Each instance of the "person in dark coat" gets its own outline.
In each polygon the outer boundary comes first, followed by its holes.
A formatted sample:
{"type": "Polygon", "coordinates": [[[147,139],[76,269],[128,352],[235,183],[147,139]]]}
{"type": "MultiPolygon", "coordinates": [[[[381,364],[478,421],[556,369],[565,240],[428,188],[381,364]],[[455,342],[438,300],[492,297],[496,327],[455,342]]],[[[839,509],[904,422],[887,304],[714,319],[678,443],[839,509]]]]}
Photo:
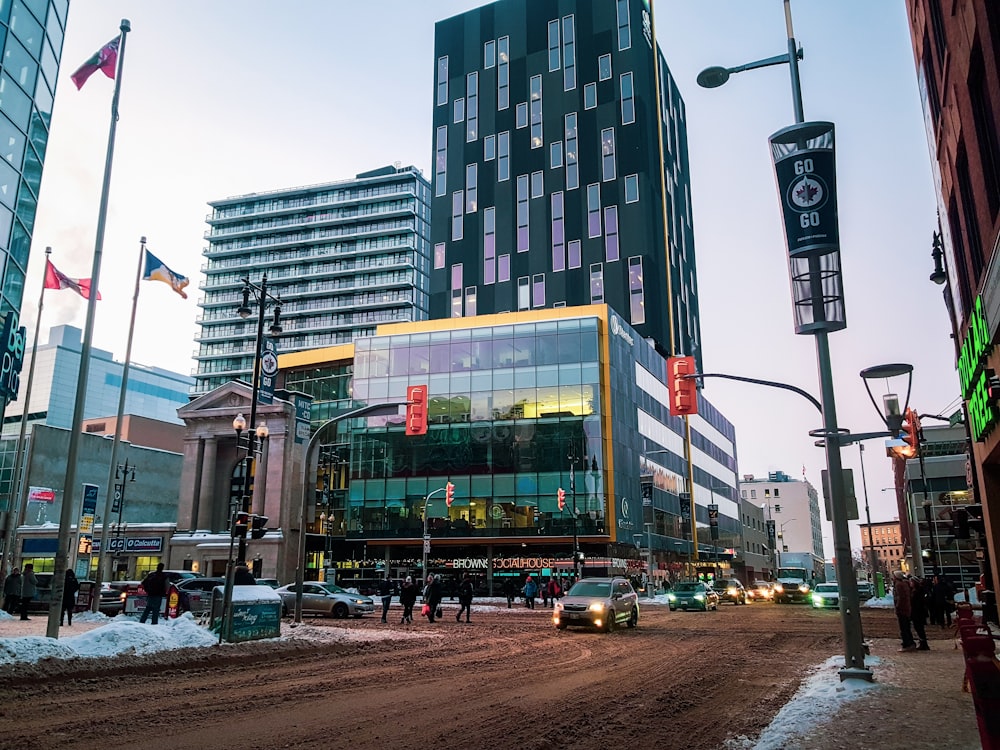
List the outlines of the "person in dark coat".
{"type": "Polygon", "coordinates": [[[234,585],[256,585],[256,580],[246,563],[241,562],[237,564],[234,573],[234,585]]]}
{"type": "Polygon", "coordinates": [[[471,606],[474,594],[474,589],[472,581],[469,574],[465,574],[458,588],[458,597],[460,605],[460,609],[456,615],[456,621],[461,621],[462,613],[465,612],[467,623],[471,622],[471,606]]]}
{"type": "Polygon", "coordinates": [[[29,603],[37,594],[37,579],[34,572],[33,564],[29,563],[24,566],[21,578],[20,611],[20,620],[27,620],[31,619],[27,615],[29,603]]]}
{"type": "Polygon", "coordinates": [[[505,579],[503,588],[507,601],[507,607],[512,609],[512,605],[517,595],[517,586],[514,577],[509,577],[505,579]]]}
{"type": "Polygon", "coordinates": [[[167,593],[168,579],[164,571],[164,563],[159,563],[156,570],[146,575],[141,584],[147,595],[146,605],[140,619],[140,623],[144,623],[151,613],[153,626],[157,624],[160,610],[163,600],[167,593]]]}
{"type": "Polygon", "coordinates": [[[423,600],[425,604],[429,605],[428,619],[432,624],[435,620],[436,612],[442,600],[443,593],[439,576],[433,574],[429,574],[423,595],[423,600]]]}
{"type": "Polygon", "coordinates": [[[377,592],[381,599],[382,608],[381,623],[387,623],[387,615],[390,607],[392,595],[392,585],[387,574],[378,583],[377,592]]]}
{"type": "Polygon", "coordinates": [[[413,607],[417,599],[418,589],[417,585],[413,583],[412,577],[407,576],[401,588],[399,598],[403,609],[403,613],[400,624],[412,624],[413,621],[412,614],[413,607]]]}
{"type": "Polygon", "coordinates": [[[62,609],[60,620],[60,626],[65,619],[68,626],[72,626],[72,616],[76,603],[76,598],[80,585],[73,571],[68,568],[65,572],[65,581],[63,590],[62,609]]]}
{"type": "Polygon", "coordinates": [[[5,580],[3,589],[4,599],[3,610],[9,614],[13,615],[17,612],[20,602],[22,576],[19,567],[14,567],[11,572],[5,580]]]}
{"type": "Polygon", "coordinates": [[[925,627],[927,619],[927,597],[925,589],[925,583],[921,578],[911,577],[907,580],[911,587],[911,624],[919,642],[918,650],[929,650],[925,627]]]}
{"type": "Polygon", "coordinates": [[[911,631],[911,613],[912,589],[902,570],[895,570],[893,574],[893,589],[894,607],[899,627],[902,645],[899,651],[915,651],[917,647],[911,631]]]}
{"type": "Polygon", "coordinates": [[[951,627],[952,621],[952,614],[955,608],[954,601],[954,590],[946,575],[934,576],[931,594],[932,605],[931,610],[931,622],[938,625],[942,628],[951,627]]]}

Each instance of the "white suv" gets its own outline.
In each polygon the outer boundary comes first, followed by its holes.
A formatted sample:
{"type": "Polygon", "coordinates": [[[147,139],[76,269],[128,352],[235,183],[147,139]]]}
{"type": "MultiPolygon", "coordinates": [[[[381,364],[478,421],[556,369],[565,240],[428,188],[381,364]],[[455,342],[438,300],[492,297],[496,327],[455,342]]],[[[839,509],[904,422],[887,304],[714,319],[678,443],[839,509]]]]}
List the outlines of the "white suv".
{"type": "Polygon", "coordinates": [[[637,626],[639,614],[638,596],[627,579],[619,577],[610,578],[585,578],[578,581],[571,587],[565,596],[557,600],[554,606],[553,621],[556,627],[561,630],[571,625],[580,626],[590,626],[610,633],[617,625],[624,624],[631,629],[637,626]]]}

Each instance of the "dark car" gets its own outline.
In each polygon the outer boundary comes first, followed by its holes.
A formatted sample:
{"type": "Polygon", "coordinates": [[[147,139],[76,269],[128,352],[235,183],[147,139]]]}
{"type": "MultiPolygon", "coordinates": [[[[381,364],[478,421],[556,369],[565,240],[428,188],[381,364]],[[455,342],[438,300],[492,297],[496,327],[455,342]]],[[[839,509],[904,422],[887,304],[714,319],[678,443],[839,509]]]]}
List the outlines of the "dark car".
{"type": "Polygon", "coordinates": [[[199,615],[211,609],[212,596],[215,587],[225,587],[225,578],[219,577],[196,577],[182,579],[176,582],[175,586],[179,594],[179,602],[181,611],[189,611],[194,615],[199,615]]]}
{"type": "Polygon", "coordinates": [[[703,582],[676,582],[668,595],[668,601],[670,612],[680,608],[684,610],[695,609],[705,611],[718,609],[719,597],[715,591],[703,582]]]}
{"type": "Polygon", "coordinates": [[[748,599],[746,591],[741,581],[734,579],[718,579],[713,584],[713,589],[718,594],[720,602],[731,602],[737,605],[745,605],[748,599]]]}

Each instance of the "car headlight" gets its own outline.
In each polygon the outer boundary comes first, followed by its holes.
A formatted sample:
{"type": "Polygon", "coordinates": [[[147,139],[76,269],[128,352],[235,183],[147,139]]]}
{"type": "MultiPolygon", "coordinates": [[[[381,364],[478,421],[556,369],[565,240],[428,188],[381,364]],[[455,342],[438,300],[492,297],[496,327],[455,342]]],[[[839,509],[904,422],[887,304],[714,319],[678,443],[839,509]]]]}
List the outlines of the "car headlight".
{"type": "Polygon", "coordinates": [[[606,607],[605,603],[601,602],[594,602],[589,605],[588,610],[596,612],[603,612],[606,607]]]}
{"type": "Polygon", "coordinates": [[[667,599],[668,597],[668,601],[674,602],[677,598],[675,593],[669,593],[667,599]]]}
{"type": "Polygon", "coordinates": [[[813,594],[812,599],[813,605],[820,608],[823,604],[823,598],[817,594],[813,594]]]}
{"type": "Polygon", "coordinates": [[[781,593],[785,590],[781,584],[776,584],[774,587],[774,591],[777,593],[781,593]]]}
{"type": "Polygon", "coordinates": [[[810,586],[807,584],[801,584],[798,588],[801,593],[808,593],[810,590],[810,586]]]}
{"type": "Polygon", "coordinates": [[[557,601],[554,606],[554,610],[557,611],[561,611],[564,609],[563,604],[559,601],[557,601]]]}
{"type": "Polygon", "coordinates": [[[705,597],[705,595],[700,593],[696,594],[695,593],[694,599],[698,601],[704,601],[705,597]]]}
{"type": "Polygon", "coordinates": [[[737,593],[737,589],[735,587],[731,587],[727,589],[727,594],[730,595],[734,595],[737,593]]]}
{"type": "Polygon", "coordinates": [[[369,603],[364,600],[359,599],[355,599],[354,601],[353,599],[353,603],[359,605],[363,605],[369,603]]]}

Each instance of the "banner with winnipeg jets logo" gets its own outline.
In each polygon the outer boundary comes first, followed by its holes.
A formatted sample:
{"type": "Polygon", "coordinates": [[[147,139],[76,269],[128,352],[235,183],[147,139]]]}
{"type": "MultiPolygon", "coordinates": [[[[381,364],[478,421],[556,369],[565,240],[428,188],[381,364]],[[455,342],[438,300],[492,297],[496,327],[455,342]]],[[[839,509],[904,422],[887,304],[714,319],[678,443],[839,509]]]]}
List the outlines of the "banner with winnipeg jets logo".
{"type": "Polygon", "coordinates": [[[839,229],[837,208],[834,133],[834,124],[827,122],[808,122],[786,127],[769,138],[779,194],[782,204],[787,248],[790,256],[819,255],[839,251],[839,229]]]}

